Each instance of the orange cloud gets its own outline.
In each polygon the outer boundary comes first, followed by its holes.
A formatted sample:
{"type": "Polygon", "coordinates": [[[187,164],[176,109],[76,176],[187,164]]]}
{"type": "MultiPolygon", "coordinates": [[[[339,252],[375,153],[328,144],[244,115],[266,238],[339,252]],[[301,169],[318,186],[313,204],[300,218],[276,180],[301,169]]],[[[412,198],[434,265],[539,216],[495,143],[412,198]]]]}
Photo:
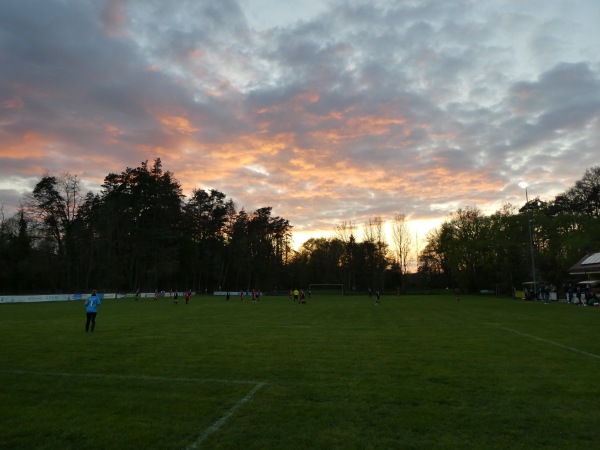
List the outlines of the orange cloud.
{"type": "Polygon", "coordinates": [[[304,103],[315,103],[319,101],[320,97],[319,93],[313,92],[304,92],[295,96],[295,100],[304,103]]]}
{"type": "Polygon", "coordinates": [[[377,135],[389,133],[392,126],[406,124],[406,120],[402,118],[394,119],[396,118],[391,118],[372,116],[362,116],[364,117],[351,118],[347,123],[348,128],[354,131],[353,136],[368,135],[377,135]]]}
{"type": "Polygon", "coordinates": [[[203,56],[203,51],[200,49],[195,49],[193,50],[188,52],[188,57],[191,59],[197,59],[203,56]]]}
{"type": "Polygon", "coordinates": [[[159,118],[160,122],[167,127],[179,133],[188,134],[198,131],[198,128],[194,127],[187,118],[180,116],[164,116],[159,118]]]}
{"type": "Polygon", "coordinates": [[[0,147],[0,157],[10,159],[21,160],[31,158],[43,158],[47,156],[47,148],[50,143],[48,140],[36,133],[31,132],[27,132],[14,144],[5,144],[0,147]]]}
{"type": "Polygon", "coordinates": [[[3,101],[2,103],[2,107],[6,109],[19,109],[23,107],[24,106],[23,102],[20,97],[15,96],[15,97],[3,101]]]}
{"type": "Polygon", "coordinates": [[[240,138],[240,142],[233,144],[239,149],[243,148],[245,153],[251,152],[260,155],[272,155],[283,149],[293,147],[296,136],[295,133],[281,133],[270,135],[263,133],[262,128],[260,133],[245,135],[240,138]]]}
{"type": "Polygon", "coordinates": [[[419,198],[427,198],[431,200],[436,200],[448,197],[449,193],[454,198],[462,198],[462,202],[466,204],[473,204],[476,200],[477,194],[487,191],[498,192],[502,187],[485,171],[472,171],[452,170],[441,165],[436,164],[430,168],[422,168],[417,176],[421,179],[426,179],[428,183],[421,183],[413,180],[406,186],[410,195],[419,198]]]}
{"type": "Polygon", "coordinates": [[[119,137],[125,134],[125,132],[121,130],[115,125],[111,124],[107,124],[105,127],[106,134],[108,135],[107,139],[104,140],[106,143],[115,144],[119,142],[119,137]]]}
{"type": "MultiPolygon", "coordinates": [[[[393,126],[407,126],[407,121],[403,118],[392,118],[372,116],[360,116],[358,117],[351,117],[345,122],[334,128],[325,130],[317,130],[312,133],[313,137],[320,139],[326,142],[335,142],[353,140],[364,136],[383,135],[391,133],[393,126]]],[[[404,136],[410,135],[410,128],[406,127],[402,132],[404,136]]],[[[339,115],[332,118],[338,119],[339,115]]]]}
{"type": "Polygon", "coordinates": [[[123,5],[121,0],[109,0],[106,5],[102,14],[102,20],[105,32],[108,36],[115,37],[126,35],[125,25],[127,24],[127,18],[123,11],[123,5]]]}

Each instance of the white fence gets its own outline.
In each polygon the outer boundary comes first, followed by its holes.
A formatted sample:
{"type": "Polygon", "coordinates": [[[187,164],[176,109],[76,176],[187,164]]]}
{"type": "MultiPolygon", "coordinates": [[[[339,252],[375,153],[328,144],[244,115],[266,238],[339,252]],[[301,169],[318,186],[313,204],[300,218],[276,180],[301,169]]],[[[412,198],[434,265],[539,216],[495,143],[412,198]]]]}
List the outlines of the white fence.
{"type": "MultiPolygon", "coordinates": [[[[20,303],[43,302],[66,301],[78,301],[87,298],[90,294],[57,294],[53,295],[36,295],[14,296],[0,296],[0,304],[5,303],[20,303]]],[[[111,299],[124,298],[129,296],[133,296],[136,294],[110,293],[106,293],[104,294],[97,294],[103,299],[111,299]]],[[[154,296],[154,293],[144,293],[140,296],[145,297],[154,296]]]]}

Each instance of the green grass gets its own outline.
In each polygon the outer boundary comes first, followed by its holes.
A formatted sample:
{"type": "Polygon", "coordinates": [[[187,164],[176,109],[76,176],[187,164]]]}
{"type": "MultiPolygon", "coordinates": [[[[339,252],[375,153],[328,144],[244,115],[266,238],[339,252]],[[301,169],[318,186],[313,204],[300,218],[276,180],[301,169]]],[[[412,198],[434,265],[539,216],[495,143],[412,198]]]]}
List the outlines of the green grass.
{"type": "Polygon", "coordinates": [[[460,303],[450,296],[384,296],[379,307],[366,297],[312,297],[305,306],[294,304],[284,297],[264,297],[260,303],[226,301],[221,297],[193,297],[189,305],[146,299],[104,300],[94,335],[84,333],[85,313],[81,302],[0,305],[0,449],[181,449],[190,447],[218,449],[430,449],[483,448],[487,449],[592,448],[600,441],[600,389],[597,376],[600,371],[600,309],[487,297],[464,297],[460,303]]]}

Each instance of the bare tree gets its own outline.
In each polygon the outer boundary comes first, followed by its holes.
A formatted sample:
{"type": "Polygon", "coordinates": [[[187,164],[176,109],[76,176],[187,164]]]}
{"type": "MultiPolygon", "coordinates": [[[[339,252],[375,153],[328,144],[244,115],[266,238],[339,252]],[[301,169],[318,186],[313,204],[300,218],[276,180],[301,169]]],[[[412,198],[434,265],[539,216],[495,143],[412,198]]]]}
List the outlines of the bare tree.
{"type": "Polygon", "coordinates": [[[366,242],[377,244],[384,242],[383,231],[383,223],[381,217],[377,216],[376,217],[369,219],[363,228],[364,240],[366,242]]]}
{"type": "Polygon", "coordinates": [[[343,221],[341,224],[335,227],[335,232],[338,238],[343,244],[344,251],[340,261],[339,262],[339,269],[340,269],[344,292],[348,292],[354,289],[355,285],[354,260],[354,250],[356,246],[356,240],[354,234],[356,227],[352,221],[343,221]]]}
{"type": "Polygon", "coordinates": [[[404,289],[404,275],[408,272],[411,261],[411,250],[413,246],[413,240],[409,230],[405,214],[399,213],[394,216],[392,223],[392,229],[393,251],[400,273],[401,288],[404,289]]]}
{"type": "Polygon", "coordinates": [[[337,237],[343,242],[347,245],[354,237],[354,233],[356,229],[356,225],[351,221],[342,221],[340,225],[335,226],[334,230],[337,237]]]}
{"type": "Polygon", "coordinates": [[[80,193],[80,181],[77,175],[66,173],[57,178],[46,173],[36,185],[32,193],[26,199],[25,204],[28,213],[37,223],[44,236],[55,242],[58,254],[63,254],[65,242],[82,200],[80,193]]]}
{"type": "Polygon", "coordinates": [[[368,256],[371,273],[371,285],[377,290],[384,291],[384,275],[387,264],[387,255],[388,249],[386,241],[384,237],[383,222],[381,217],[377,216],[368,220],[363,229],[365,243],[369,253],[368,256]]]}
{"type": "Polygon", "coordinates": [[[26,197],[25,206],[28,215],[36,225],[38,242],[50,243],[54,248],[54,253],[58,258],[59,264],[64,264],[66,275],[66,286],[70,285],[72,251],[72,230],[82,199],[80,192],[80,181],[77,175],[65,173],[58,178],[45,173],[30,195],[26,197]]]}

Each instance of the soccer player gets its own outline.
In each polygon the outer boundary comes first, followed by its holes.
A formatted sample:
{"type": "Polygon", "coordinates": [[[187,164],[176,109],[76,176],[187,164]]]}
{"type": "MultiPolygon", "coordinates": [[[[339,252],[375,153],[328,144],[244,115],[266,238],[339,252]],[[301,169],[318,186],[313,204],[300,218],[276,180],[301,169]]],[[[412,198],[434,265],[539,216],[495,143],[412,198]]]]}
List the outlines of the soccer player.
{"type": "Polygon", "coordinates": [[[378,305],[380,304],[380,292],[378,291],[377,290],[375,294],[376,296],[376,300],[375,304],[378,305]]]}
{"type": "Polygon", "coordinates": [[[178,293],[177,289],[176,289],[173,294],[174,304],[178,304],[178,293]]]}
{"type": "Polygon", "coordinates": [[[85,302],[86,312],[86,332],[90,331],[90,323],[91,325],[91,332],[94,333],[96,323],[97,309],[101,302],[100,298],[97,296],[97,292],[94,288],[91,295],[87,298],[85,302]]]}
{"type": "Polygon", "coordinates": [[[186,290],[185,299],[185,303],[188,304],[190,299],[191,294],[191,290],[190,288],[187,292],[186,290]]]}

